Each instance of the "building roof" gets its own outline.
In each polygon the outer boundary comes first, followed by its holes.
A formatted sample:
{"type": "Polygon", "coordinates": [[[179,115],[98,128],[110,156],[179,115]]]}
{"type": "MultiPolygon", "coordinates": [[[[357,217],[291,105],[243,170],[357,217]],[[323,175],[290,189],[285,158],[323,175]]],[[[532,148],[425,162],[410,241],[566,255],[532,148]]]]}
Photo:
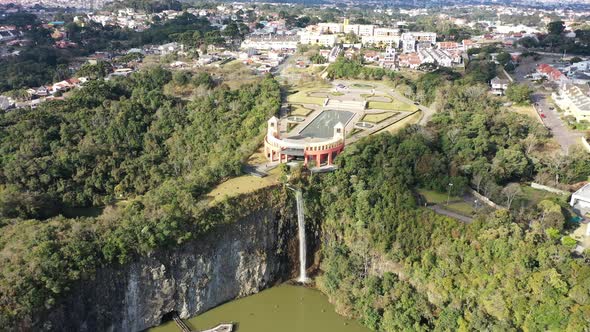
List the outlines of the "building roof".
{"type": "Polygon", "coordinates": [[[590,183],[589,183],[585,185],[573,194],[573,195],[577,196],[578,199],[582,198],[582,199],[590,201],[590,183]]]}
{"type": "Polygon", "coordinates": [[[511,82],[507,79],[501,79],[497,76],[491,80],[491,84],[508,84],[511,82]]]}

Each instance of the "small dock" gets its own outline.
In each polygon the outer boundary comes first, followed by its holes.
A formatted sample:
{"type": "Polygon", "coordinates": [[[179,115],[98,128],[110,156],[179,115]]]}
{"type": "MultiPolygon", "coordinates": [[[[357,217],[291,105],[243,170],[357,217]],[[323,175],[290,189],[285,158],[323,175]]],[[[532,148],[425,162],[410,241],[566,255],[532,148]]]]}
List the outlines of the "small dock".
{"type": "Polygon", "coordinates": [[[173,319],[176,324],[181,330],[183,332],[192,332],[191,330],[185,322],[180,318],[178,314],[174,314],[173,319]]]}
{"type": "Polygon", "coordinates": [[[178,314],[174,314],[173,319],[176,324],[180,329],[183,332],[232,332],[234,324],[232,323],[226,323],[220,324],[213,328],[205,330],[199,331],[194,330],[196,331],[191,330],[187,324],[180,318],[178,314]]]}

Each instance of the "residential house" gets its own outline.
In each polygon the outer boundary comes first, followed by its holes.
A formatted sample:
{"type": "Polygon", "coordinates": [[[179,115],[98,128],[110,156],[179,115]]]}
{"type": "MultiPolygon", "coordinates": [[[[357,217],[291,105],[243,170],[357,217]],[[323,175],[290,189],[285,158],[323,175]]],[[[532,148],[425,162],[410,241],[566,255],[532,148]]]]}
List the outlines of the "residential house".
{"type": "Polygon", "coordinates": [[[402,67],[407,67],[413,69],[415,69],[419,67],[422,63],[422,61],[419,55],[415,52],[411,53],[403,53],[398,55],[399,62],[399,66],[402,67]]]}
{"type": "MultiPolygon", "coordinates": [[[[579,214],[587,218],[590,216],[590,183],[585,185],[576,192],[572,194],[570,201],[570,206],[579,214]]],[[[585,235],[590,237],[590,223],[587,226],[585,235]]]]}
{"type": "Polygon", "coordinates": [[[378,62],[380,58],[380,53],[373,50],[366,50],[363,55],[363,60],[366,62],[378,62]]]}
{"type": "Polygon", "coordinates": [[[505,94],[505,92],[507,89],[510,82],[508,79],[502,79],[497,76],[492,79],[490,83],[491,86],[491,90],[492,94],[501,96],[505,94]]]}

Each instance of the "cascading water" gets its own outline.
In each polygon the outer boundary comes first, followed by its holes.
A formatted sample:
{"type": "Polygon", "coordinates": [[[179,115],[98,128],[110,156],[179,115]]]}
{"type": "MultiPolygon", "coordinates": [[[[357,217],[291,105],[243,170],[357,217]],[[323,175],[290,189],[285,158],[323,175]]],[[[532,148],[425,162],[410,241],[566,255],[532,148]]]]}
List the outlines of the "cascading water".
{"type": "Polygon", "coordinates": [[[295,190],[296,196],[298,224],[299,246],[300,271],[300,275],[298,281],[304,283],[308,281],[306,274],[306,239],[305,228],[304,209],[303,196],[301,190],[295,190]]]}

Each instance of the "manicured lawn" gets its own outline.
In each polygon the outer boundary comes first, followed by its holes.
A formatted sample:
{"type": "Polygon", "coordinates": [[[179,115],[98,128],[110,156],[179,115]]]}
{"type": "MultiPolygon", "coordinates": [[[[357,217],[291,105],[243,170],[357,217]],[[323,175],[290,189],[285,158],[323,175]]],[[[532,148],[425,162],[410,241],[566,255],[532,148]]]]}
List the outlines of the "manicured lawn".
{"type": "Polygon", "coordinates": [[[386,110],[407,111],[415,111],[417,108],[413,105],[408,104],[395,99],[394,99],[389,103],[385,102],[371,101],[368,102],[368,108],[371,109],[382,109],[386,110]]]}
{"type": "Polygon", "coordinates": [[[369,84],[359,83],[355,83],[351,85],[351,86],[355,88],[366,89],[370,89],[374,88],[374,86],[369,84]]]}
{"type": "Polygon", "coordinates": [[[369,100],[367,101],[385,102],[381,100],[386,98],[387,102],[393,102],[393,98],[389,96],[381,95],[369,95],[365,97],[369,100]]]}
{"type": "Polygon", "coordinates": [[[443,208],[466,216],[470,216],[473,214],[474,210],[472,205],[466,202],[462,202],[450,203],[447,207],[446,203],[447,202],[443,203],[443,208]]]}
{"type": "Polygon", "coordinates": [[[363,117],[361,121],[371,122],[376,124],[390,118],[399,113],[393,112],[383,112],[381,113],[367,114],[363,117]]]}
{"type": "Polygon", "coordinates": [[[297,88],[292,91],[296,91],[287,97],[287,101],[291,103],[312,104],[323,105],[324,101],[325,101],[325,97],[315,96],[310,95],[316,93],[323,93],[327,95],[328,93],[323,86],[319,87],[318,86],[314,87],[309,87],[304,86],[297,88]]]}
{"type": "Polygon", "coordinates": [[[230,197],[252,192],[276,184],[278,180],[280,171],[277,167],[269,172],[269,175],[263,178],[256,177],[251,175],[245,175],[230,179],[220,184],[210,192],[207,196],[211,200],[210,203],[212,205],[222,200],[226,197],[230,197]]]}
{"type": "Polygon", "coordinates": [[[313,110],[310,109],[300,105],[292,105],[296,108],[293,110],[292,110],[290,114],[293,115],[302,116],[306,116],[310,114],[313,110]]]}
{"type": "MultiPolygon", "coordinates": [[[[446,204],[447,200],[447,193],[440,193],[435,191],[422,189],[417,189],[418,193],[425,197],[425,198],[429,203],[440,204],[446,204]]],[[[451,196],[449,201],[453,201],[462,200],[462,198],[458,197],[451,196]]]]}
{"type": "Polygon", "coordinates": [[[412,115],[402,119],[386,127],[379,131],[380,132],[387,131],[391,133],[395,133],[407,126],[411,124],[414,124],[419,122],[421,118],[421,111],[420,111],[413,114],[412,115]]]}
{"type": "Polygon", "coordinates": [[[319,105],[323,105],[325,98],[317,97],[309,97],[308,92],[302,91],[296,93],[291,95],[287,98],[288,102],[292,103],[313,104],[319,105]]]}
{"type": "Polygon", "coordinates": [[[440,193],[435,191],[422,189],[416,190],[430,203],[434,204],[438,204],[444,209],[463,215],[467,216],[471,216],[474,211],[473,207],[470,203],[463,201],[463,198],[459,197],[451,196],[449,200],[450,201],[449,205],[446,205],[447,201],[447,193],[440,193]]]}

